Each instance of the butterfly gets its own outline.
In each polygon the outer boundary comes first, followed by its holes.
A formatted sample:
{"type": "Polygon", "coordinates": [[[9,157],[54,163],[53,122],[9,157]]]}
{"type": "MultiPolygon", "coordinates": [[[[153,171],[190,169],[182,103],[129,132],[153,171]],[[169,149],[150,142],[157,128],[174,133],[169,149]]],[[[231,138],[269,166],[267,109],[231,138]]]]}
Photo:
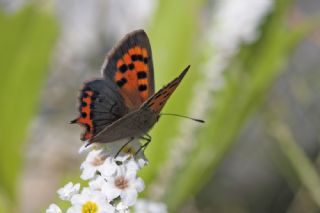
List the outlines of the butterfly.
{"type": "Polygon", "coordinates": [[[81,140],[88,141],[88,144],[97,143],[108,143],[127,138],[140,138],[145,135],[159,119],[161,110],[189,70],[190,65],[185,68],[178,77],[165,86],[156,93],[155,92],[154,72],[150,42],[146,33],[142,30],[137,30],[128,34],[109,52],[101,70],[102,74],[102,78],[96,79],[85,83],[81,91],[79,99],[80,103],[79,110],[81,115],[70,122],[79,124],[85,127],[85,131],[82,135],[81,140]]]}

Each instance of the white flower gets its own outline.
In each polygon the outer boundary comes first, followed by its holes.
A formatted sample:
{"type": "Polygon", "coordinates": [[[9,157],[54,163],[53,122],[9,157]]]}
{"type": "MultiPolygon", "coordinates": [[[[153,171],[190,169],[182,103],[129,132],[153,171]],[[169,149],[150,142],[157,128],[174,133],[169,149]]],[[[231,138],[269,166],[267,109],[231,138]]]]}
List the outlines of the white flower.
{"type": "Polygon", "coordinates": [[[165,204],[164,203],[156,202],[148,200],[142,199],[138,199],[136,203],[134,209],[136,213],[166,213],[168,212],[165,204]]]}
{"type": "Polygon", "coordinates": [[[107,157],[107,153],[106,153],[101,149],[97,150],[93,150],[90,152],[89,153],[86,159],[81,165],[82,172],[81,177],[83,180],[87,180],[93,178],[97,171],[98,171],[105,161],[105,160],[107,157]]]}
{"type": "Polygon", "coordinates": [[[69,183],[64,186],[64,187],[59,189],[57,192],[58,193],[60,198],[63,200],[70,200],[73,195],[78,193],[80,189],[80,184],[78,183],[74,185],[72,184],[74,183],[70,182],[69,183]]]}
{"type": "Polygon", "coordinates": [[[121,199],[124,205],[130,206],[134,204],[137,198],[137,193],[142,191],[144,188],[144,183],[142,179],[136,177],[137,169],[138,171],[138,166],[135,161],[132,159],[117,167],[117,171],[113,176],[105,177],[107,181],[102,187],[102,192],[107,196],[108,200],[112,200],[120,196],[121,199]]]}
{"type": "Polygon", "coordinates": [[[94,191],[88,188],[84,188],[81,193],[82,194],[77,194],[73,196],[71,200],[72,206],[67,211],[67,213],[77,213],[81,212],[88,213],[111,213],[115,212],[115,208],[107,202],[106,197],[99,191],[94,191]]]}
{"type": "Polygon", "coordinates": [[[46,208],[46,213],[62,213],[62,210],[55,204],[51,204],[47,210],[46,208]]]}

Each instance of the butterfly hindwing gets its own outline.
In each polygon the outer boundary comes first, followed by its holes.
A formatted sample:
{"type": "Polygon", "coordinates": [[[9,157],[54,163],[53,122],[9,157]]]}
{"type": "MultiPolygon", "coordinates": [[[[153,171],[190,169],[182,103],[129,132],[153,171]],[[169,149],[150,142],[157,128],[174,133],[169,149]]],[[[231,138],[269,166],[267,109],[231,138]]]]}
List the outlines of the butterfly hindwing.
{"type": "Polygon", "coordinates": [[[129,110],[125,105],[123,99],[117,91],[116,85],[111,80],[98,79],[86,83],[81,91],[80,100],[80,104],[79,109],[80,113],[80,117],[70,122],[73,123],[77,123],[84,126],[86,128],[80,140],[89,140],[110,124],[125,115],[129,110]]]}
{"type": "Polygon", "coordinates": [[[184,69],[178,77],[173,80],[168,84],[161,89],[155,94],[151,97],[143,104],[142,108],[147,108],[154,112],[154,113],[159,114],[162,109],[166,103],[169,98],[175,90],[182,80],[189,69],[190,67],[190,65],[184,69]]]}
{"type": "Polygon", "coordinates": [[[117,46],[110,51],[102,68],[102,72],[105,79],[109,79],[115,82],[118,88],[119,93],[120,93],[129,109],[136,109],[145,101],[154,94],[154,79],[152,57],[151,49],[148,37],[143,30],[138,30],[129,34],[119,42],[117,46]]]}

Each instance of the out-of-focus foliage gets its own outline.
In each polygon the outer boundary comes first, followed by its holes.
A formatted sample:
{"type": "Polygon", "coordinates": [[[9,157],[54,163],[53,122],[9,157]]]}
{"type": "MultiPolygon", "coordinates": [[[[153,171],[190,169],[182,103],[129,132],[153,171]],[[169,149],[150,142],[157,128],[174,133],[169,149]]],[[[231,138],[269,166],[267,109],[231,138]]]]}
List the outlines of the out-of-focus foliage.
{"type": "Polygon", "coordinates": [[[267,90],[272,84],[279,72],[283,61],[289,56],[290,52],[297,44],[304,34],[308,32],[305,28],[290,30],[284,24],[287,8],[291,5],[291,1],[284,0],[275,2],[274,9],[270,17],[268,17],[263,27],[263,32],[261,38],[253,45],[244,48],[227,72],[225,88],[218,94],[214,97],[216,104],[206,119],[207,123],[199,134],[196,150],[188,156],[189,158],[184,167],[179,170],[167,193],[166,199],[170,209],[175,211],[182,202],[197,191],[208,181],[216,167],[232,143],[250,114],[263,100],[267,90]]]}
{"type": "Polygon", "coordinates": [[[0,95],[2,97],[0,115],[1,119],[0,130],[0,192],[4,205],[8,201],[15,201],[17,182],[22,166],[22,156],[23,143],[30,120],[34,114],[41,90],[40,90],[48,65],[54,43],[57,33],[57,25],[53,17],[33,6],[29,6],[14,14],[0,13],[0,27],[1,31],[0,42],[0,55],[1,61],[0,65],[1,75],[0,82],[1,86],[0,95]]]}

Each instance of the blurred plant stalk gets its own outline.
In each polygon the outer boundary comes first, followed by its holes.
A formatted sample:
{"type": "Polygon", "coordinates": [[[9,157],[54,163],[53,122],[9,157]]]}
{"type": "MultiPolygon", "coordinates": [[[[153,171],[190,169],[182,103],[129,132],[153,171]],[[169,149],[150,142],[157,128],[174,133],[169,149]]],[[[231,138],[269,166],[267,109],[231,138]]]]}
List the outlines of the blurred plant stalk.
{"type": "Polygon", "coordinates": [[[303,187],[320,210],[320,178],[319,174],[312,163],[307,156],[303,151],[296,143],[290,130],[287,126],[279,121],[275,121],[270,124],[270,134],[274,137],[282,152],[285,156],[294,172],[295,172],[296,176],[303,187]]]}

